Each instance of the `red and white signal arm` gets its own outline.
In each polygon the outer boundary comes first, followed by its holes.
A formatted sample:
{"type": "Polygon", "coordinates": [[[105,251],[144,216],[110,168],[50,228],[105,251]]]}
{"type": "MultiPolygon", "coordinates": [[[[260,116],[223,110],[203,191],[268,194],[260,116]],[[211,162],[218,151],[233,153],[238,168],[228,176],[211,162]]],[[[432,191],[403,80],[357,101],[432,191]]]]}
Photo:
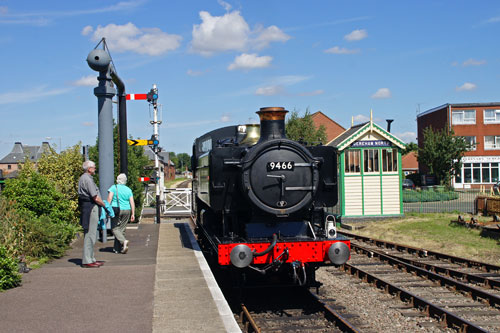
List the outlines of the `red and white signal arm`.
{"type": "Polygon", "coordinates": [[[147,98],[147,94],[127,94],[126,96],[126,100],[146,100],[147,98]]]}
{"type": "Polygon", "coordinates": [[[139,177],[139,181],[143,182],[148,181],[150,181],[150,177],[139,177]]]}

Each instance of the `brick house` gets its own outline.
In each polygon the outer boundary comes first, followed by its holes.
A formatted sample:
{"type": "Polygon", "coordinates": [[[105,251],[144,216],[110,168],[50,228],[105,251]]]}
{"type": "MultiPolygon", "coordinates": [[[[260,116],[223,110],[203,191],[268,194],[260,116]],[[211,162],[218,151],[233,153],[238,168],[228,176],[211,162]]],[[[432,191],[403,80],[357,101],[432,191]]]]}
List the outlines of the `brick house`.
{"type": "MultiPolygon", "coordinates": [[[[162,172],[164,180],[171,180],[175,179],[175,167],[174,163],[170,160],[169,156],[169,152],[165,152],[163,151],[158,154],[159,158],[159,164],[161,173],[162,172]]],[[[154,165],[155,158],[155,154],[149,146],[144,146],[144,152],[145,154],[153,164],[154,165]]]]}
{"type": "Polygon", "coordinates": [[[403,156],[402,157],[402,169],[404,176],[418,172],[418,162],[416,154],[417,153],[413,152],[413,151],[403,156]]]}
{"type": "Polygon", "coordinates": [[[42,142],[42,146],[28,146],[24,145],[20,142],[15,142],[13,147],[10,153],[3,157],[0,161],[0,169],[3,173],[3,177],[9,178],[8,175],[12,173],[21,169],[23,163],[25,162],[26,158],[32,162],[36,163],[39,160],[43,153],[48,151],[51,149],[48,142],[42,142]]]}
{"type": "Polygon", "coordinates": [[[314,124],[317,129],[322,125],[325,127],[326,131],[327,139],[325,144],[332,141],[335,138],[344,132],[346,129],[320,111],[318,111],[311,115],[314,124]]]}
{"type": "MultiPolygon", "coordinates": [[[[499,180],[500,146],[500,103],[468,103],[452,104],[448,103],[423,112],[417,115],[418,146],[423,147],[423,130],[430,126],[435,129],[442,129],[448,126],[453,129],[455,135],[464,137],[475,146],[462,157],[462,166],[460,172],[452,179],[452,183],[455,188],[478,188],[485,185],[490,186],[499,180]]],[[[418,168],[422,174],[428,172],[428,168],[420,163],[418,168]]]]}

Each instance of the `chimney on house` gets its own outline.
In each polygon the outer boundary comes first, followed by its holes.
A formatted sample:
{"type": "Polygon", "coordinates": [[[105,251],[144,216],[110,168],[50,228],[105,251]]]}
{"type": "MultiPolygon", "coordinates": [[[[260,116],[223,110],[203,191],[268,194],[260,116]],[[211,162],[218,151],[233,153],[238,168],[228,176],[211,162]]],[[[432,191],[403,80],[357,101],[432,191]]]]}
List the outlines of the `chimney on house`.
{"type": "Polygon", "coordinates": [[[391,123],[395,120],[391,119],[386,119],[387,125],[387,131],[390,132],[391,132],[391,123]]]}
{"type": "Polygon", "coordinates": [[[22,143],[20,142],[15,142],[14,146],[11,152],[12,153],[18,153],[22,154],[24,153],[22,143]]]}

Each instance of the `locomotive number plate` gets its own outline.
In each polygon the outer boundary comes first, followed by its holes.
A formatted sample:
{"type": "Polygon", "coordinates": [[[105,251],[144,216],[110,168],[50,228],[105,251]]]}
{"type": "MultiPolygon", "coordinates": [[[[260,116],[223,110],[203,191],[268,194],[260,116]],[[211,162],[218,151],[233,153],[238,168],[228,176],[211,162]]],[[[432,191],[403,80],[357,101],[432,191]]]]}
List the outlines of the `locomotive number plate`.
{"type": "Polygon", "coordinates": [[[267,165],[267,171],[286,170],[293,171],[294,169],[294,162],[292,161],[286,161],[284,162],[268,162],[267,165]]]}

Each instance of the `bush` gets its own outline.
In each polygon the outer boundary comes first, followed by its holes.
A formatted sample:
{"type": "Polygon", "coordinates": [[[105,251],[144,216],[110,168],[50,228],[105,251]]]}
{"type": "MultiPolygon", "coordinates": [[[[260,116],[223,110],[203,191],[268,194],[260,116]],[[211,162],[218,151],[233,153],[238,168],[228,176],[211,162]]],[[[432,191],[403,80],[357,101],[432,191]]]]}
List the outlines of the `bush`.
{"type": "Polygon", "coordinates": [[[431,191],[421,191],[407,190],[403,190],[403,202],[422,202],[443,201],[447,201],[457,199],[459,196],[459,194],[453,191],[444,191],[444,189],[439,189],[439,192],[431,191]]]}
{"type": "Polygon", "coordinates": [[[17,261],[13,259],[9,256],[7,251],[5,247],[0,246],[0,291],[18,286],[21,282],[21,276],[18,272],[18,265],[17,261]]]}
{"type": "Polygon", "coordinates": [[[7,180],[5,188],[2,193],[5,198],[14,202],[21,211],[25,214],[30,214],[36,217],[48,216],[54,223],[62,225],[74,221],[74,210],[72,210],[69,201],[65,199],[61,192],[58,191],[53,183],[45,176],[38,173],[29,165],[25,165],[18,178],[7,180]]]}
{"type": "Polygon", "coordinates": [[[50,217],[46,216],[37,217],[29,211],[23,208],[19,209],[12,202],[0,197],[0,246],[4,247],[9,255],[13,257],[24,255],[29,261],[34,258],[55,258],[63,255],[69,244],[74,237],[79,227],[70,223],[58,222],[54,222],[50,217]]]}

